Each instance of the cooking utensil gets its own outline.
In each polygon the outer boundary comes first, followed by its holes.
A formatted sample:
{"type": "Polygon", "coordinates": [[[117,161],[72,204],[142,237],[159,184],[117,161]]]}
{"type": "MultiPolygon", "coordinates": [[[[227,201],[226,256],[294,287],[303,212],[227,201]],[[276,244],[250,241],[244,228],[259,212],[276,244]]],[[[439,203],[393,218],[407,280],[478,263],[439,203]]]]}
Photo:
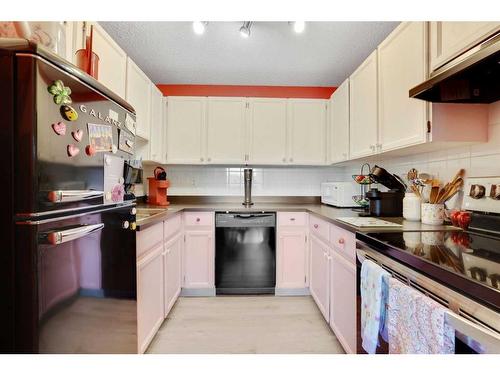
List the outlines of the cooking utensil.
{"type": "Polygon", "coordinates": [[[439,186],[432,186],[430,194],[429,202],[433,204],[437,203],[437,199],[439,191],[439,186]]]}

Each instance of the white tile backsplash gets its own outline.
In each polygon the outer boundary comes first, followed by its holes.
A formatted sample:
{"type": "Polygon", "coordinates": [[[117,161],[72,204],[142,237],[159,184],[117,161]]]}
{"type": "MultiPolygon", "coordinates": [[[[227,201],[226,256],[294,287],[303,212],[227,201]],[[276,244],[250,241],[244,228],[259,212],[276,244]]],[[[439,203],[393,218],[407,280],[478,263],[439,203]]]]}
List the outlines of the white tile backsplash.
{"type": "MultiPolygon", "coordinates": [[[[345,178],[343,167],[327,167],[259,167],[253,168],[253,181],[252,190],[254,196],[320,196],[320,182],[329,181],[341,181],[345,178]]],[[[168,195],[215,195],[219,196],[242,195],[244,190],[243,167],[213,166],[164,166],[171,184],[168,190],[168,195]]],[[[144,166],[144,176],[151,176],[154,166],[144,166]]]]}

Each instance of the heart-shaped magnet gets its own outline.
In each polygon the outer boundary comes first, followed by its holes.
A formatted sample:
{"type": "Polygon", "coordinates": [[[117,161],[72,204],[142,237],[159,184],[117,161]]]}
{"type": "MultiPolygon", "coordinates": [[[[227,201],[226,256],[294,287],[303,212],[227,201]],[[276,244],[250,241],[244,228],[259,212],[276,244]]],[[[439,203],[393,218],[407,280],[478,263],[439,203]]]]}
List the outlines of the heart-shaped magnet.
{"type": "Polygon", "coordinates": [[[69,157],[72,157],[77,155],[80,151],[78,147],[72,144],[71,144],[67,146],[67,153],[69,157]]]}
{"type": "Polygon", "coordinates": [[[80,142],[82,140],[83,136],[83,131],[81,129],[77,129],[77,130],[72,132],[72,135],[74,139],[78,142],[80,142]]]}
{"type": "Polygon", "coordinates": [[[86,154],[89,156],[91,156],[95,154],[95,148],[91,145],[87,145],[85,149],[86,154]]]}
{"type": "Polygon", "coordinates": [[[66,127],[65,123],[62,122],[52,123],[52,128],[57,135],[65,135],[66,133],[66,127]]]}

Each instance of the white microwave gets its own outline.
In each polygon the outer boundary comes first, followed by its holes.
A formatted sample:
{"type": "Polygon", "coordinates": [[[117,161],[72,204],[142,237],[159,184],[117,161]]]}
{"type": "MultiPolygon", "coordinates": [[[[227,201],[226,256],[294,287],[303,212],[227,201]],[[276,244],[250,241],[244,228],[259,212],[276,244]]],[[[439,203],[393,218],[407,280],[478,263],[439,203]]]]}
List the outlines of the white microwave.
{"type": "Polygon", "coordinates": [[[352,197],[360,194],[360,190],[359,186],[353,181],[351,182],[327,182],[321,183],[321,202],[325,204],[331,205],[337,207],[357,207],[357,206],[352,197]]]}

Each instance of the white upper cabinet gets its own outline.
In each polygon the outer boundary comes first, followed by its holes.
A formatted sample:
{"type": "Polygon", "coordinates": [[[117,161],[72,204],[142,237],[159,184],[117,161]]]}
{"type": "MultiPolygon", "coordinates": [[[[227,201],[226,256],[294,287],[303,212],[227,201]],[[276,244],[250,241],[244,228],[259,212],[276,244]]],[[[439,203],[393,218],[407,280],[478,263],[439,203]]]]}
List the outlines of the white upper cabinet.
{"type": "Polygon", "coordinates": [[[334,92],[330,100],[330,138],[329,159],[330,163],[342,162],[349,159],[349,80],[345,80],[334,92]]]}
{"type": "Polygon", "coordinates": [[[403,22],[378,46],[378,69],[379,133],[380,151],[387,151],[426,142],[427,103],[418,99],[409,98],[409,89],[424,81],[427,76],[427,24],[423,22],[403,22]]]}
{"type": "Polygon", "coordinates": [[[196,164],[205,162],[205,148],[204,144],[206,127],[205,122],[205,115],[206,97],[172,97],[168,97],[167,114],[167,162],[170,164],[196,164]]]}
{"type": "Polygon", "coordinates": [[[136,121],[136,135],[148,141],[150,134],[150,115],[151,93],[151,82],[147,76],[142,71],[129,57],[127,63],[126,100],[134,107],[137,116],[136,121]]]}
{"type": "Polygon", "coordinates": [[[289,162],[294,164],[311,165],[321,165],[326,163],[326,100],[310,99],[288,99],[288,112],[289,162]]]}
{"type": "Polygon", "coordinates": [[[245,116],[246,100],[242,98],[209,97],[207,101],[207,119],[206,162],[220,164],[239,164],[244,163],[246,158],[245,139],[246,127],[245,116]]]}
{"type": "Polygon", "coordinates": [[[248,144],[249,154],[249,161],[253,164],[282,164],[288,162],[287,155],[287,99],[263,98],[250,98],[248,118],[249,126],[248,144]]]}
{"type": "Polygon", "coordinates": [[[349,108],[350,134],[349,138],[350,150],[350,158],[356,158],[371,155],[377,151],[378,142],[377,93],[377,51],[374,51],[358,68],[349,78],[349,92],[350,104],[349,108]]]}
{"type": "Polygon", "coordinates": [[[149,149],[149,160],[159,163],[162,163],[164,158],[163,145],[164,132],[163,111],[163,94],[155,85],[151,83],[151,110],[150,117],[151,121],[150,126],[149,149]]]}
{"type": "Polygon", "coordinates": [[[430,23],[430,59],[431,69],[435,70],[459,55],[483,41],[496,32],[500,30],[500,22],[448,22],[434,21],[430,23]]]}
{"type": "Polygon", "coordinates": [[[85,48],[85,36],[90,36],[90,27],[93,26],[93,39],[92,50],[99,56],[98,73],[98,81],[123,98],[126,96],[127,55],[121,48],[97,22],[75,22],[73,32],[74,32],[73,41],[73,56],[71,61],[75,63],[75,58],[74,54],[78,49],[85,48]]]}

